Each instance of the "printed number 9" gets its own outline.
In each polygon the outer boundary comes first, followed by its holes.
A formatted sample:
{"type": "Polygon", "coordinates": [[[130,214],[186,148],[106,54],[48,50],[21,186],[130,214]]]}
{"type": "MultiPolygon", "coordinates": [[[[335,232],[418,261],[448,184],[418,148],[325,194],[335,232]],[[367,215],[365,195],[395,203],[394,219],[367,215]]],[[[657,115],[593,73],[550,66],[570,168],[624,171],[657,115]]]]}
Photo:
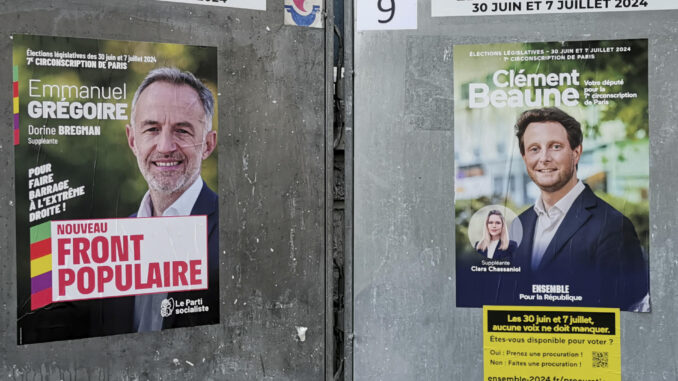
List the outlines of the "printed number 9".
{"type": "Polygon", "coordinates": [[[390,22],[393,18],[395,13],[395,0],[389,0],[391,4],[391,8],[385,8],[381,5],[383,0],[377,0],[377,4],[378,8],[381,12],[390,12],[390,16],[387,19],[383,20],[378,20],[379,23],[386,23],[390,22]]]}

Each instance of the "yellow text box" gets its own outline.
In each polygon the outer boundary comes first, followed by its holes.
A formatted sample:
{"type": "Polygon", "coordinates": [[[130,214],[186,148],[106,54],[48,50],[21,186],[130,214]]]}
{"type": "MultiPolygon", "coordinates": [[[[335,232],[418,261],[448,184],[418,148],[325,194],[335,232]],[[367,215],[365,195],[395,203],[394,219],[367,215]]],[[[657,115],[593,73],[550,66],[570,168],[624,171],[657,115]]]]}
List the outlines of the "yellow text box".
{"type": "Polygon", "coordinates": [[[512,306],[484,306],[483,312],[484,342],[484,381],[621,381],[621,358],[619,309],[600,308],[544,307],[512,306]]]}

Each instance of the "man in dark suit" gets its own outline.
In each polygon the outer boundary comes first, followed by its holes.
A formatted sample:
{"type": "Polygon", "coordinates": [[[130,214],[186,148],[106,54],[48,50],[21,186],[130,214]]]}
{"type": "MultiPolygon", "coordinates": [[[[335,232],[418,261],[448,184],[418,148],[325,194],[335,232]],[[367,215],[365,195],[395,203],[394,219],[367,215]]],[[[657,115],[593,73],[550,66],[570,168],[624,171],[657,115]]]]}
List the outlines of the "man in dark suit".
{"type": "Polygon", "coordinates": [[[582,153],[582,134],[579,122],[556,107],[524,111],[516,123],[516,131],[522,156],[529,176],[542,192],[534,205],[519,216],[524,231],[522,243],[513,256],[523,270],[515,282],[512,302],[518,304],[543,304],[618,307],[624,310],[643,310],[649,304],[641,302],[649,292],[649,280],[647,264],[634,228],[629,219],[599,198],[577,178],[577,166],[582,153]],[[556,299],[538,300],[546,294],[555,295],[556,299]],[[568,300],[566,296],[582,298],[568,300]]]}
{"type": "Polygon", "coordinates": [[[216,133],[212,128],[212,118],[214,110],[214,99],[210,90],[190,73],[171,68],[160,68],[150,72],[142,82],[133,97],[131,121],[126,127],[127,140],[149,189],[143,198],[138,211],[133,217],[207,215],[208,264],[208,290],[162,293],[115,298],[102,302],[99,314],[94,314],[92,326],[95,334],[109,334],[130,332],[153,331],[169,328],[218,323],[219,319],[218,202],[217,195],[205,184],[200,175],[201,164],[216,148],[216,133]]]}

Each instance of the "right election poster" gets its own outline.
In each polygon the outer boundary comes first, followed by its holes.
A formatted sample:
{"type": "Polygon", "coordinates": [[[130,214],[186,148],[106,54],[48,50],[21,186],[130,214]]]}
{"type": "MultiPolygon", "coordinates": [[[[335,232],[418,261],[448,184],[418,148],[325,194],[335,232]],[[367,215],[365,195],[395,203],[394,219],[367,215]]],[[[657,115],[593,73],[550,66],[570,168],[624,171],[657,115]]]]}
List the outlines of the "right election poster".
{"type": "Polygon", "coordinates": [[[628,40],[580,41],[460,45],[454,46],[455,120],[455,189],[457,306],[516,305],[610,307],[628,311],[649,311],[649,134],[648,101],[648,45],[645,39],[628,40]]]}

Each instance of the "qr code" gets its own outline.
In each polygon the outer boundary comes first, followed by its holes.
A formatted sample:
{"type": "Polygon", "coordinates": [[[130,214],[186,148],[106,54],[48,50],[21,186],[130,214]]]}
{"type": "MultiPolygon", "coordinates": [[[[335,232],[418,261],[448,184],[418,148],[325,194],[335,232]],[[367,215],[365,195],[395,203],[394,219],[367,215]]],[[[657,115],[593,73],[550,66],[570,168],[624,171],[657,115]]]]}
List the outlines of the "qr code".
{"type": "Polygon", "coordinates": [[[608,368],[609,354],[608,352],[597,352],[593,351],[592,354],[592,366],[595,368],[608,368]]]}

